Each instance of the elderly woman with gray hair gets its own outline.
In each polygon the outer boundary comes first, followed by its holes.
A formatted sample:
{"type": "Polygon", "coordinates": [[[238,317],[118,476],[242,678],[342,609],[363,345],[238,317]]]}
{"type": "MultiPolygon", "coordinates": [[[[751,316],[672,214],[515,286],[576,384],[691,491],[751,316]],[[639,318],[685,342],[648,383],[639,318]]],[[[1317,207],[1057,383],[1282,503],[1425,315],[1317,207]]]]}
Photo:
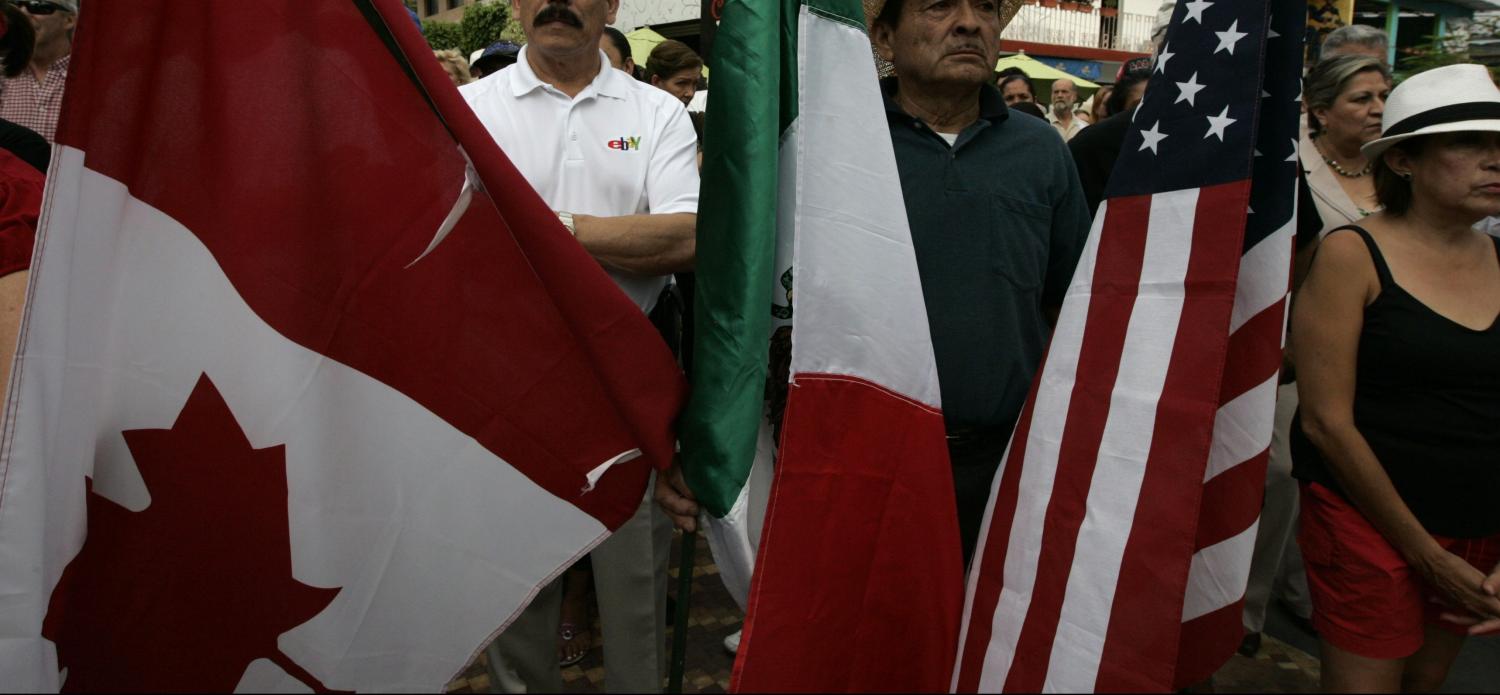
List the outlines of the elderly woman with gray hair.
{"type": "Polygon", "coordinates": [[[1385,62],[1389,46],[1387,37],[1383,31],[1367,25],[1352,24],[1341,27],[1329,33],[1324,39],[1320,47],[1319,58],[1324,60],[1340,55],[1367,55],[1385,62]]]}
{"type": "Polygon", "coordinates": [[[1318,237],[1337,227],[1355,222],[1381,209],[1376,197],[1371,163],[1361,152],[1361,147],[1380,136],[1385,100],[1392,88],[1389,69],[1377,59],[1361,55],[1341,55],[1318,62],[1305,79],[1304,95],[1309,122],[1309,136],[1300,143],[1302,164],[1322,226],[1318,237]]]}

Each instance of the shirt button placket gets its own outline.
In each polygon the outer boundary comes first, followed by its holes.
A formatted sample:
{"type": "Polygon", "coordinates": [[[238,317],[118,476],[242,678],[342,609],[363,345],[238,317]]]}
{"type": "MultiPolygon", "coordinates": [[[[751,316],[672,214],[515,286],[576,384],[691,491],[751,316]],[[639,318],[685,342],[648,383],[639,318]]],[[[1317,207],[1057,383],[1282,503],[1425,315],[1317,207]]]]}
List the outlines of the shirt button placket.
{"type": "Polygon", "coordinates": [[[576,103],[569,106],[565,119],[565,125],[567,136],[565,147],[568,159],[581,159],[582,155],[580,147],[578,143],[578,134],[576,128],[575,117],[576,103]]]}

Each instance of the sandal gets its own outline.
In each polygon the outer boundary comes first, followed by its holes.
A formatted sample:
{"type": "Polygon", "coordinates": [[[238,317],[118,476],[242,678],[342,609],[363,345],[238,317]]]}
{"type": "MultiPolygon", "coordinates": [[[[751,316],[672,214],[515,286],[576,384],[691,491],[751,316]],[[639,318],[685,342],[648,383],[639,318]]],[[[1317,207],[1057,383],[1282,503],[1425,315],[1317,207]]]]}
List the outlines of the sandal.
{"type": "MultiPolygon", "coordinates": [[[[578,626],[570,622],[563,622],[559,628],[560,648],[565,652],[574,640],[582,638],[585,634],[578,632],[578,626]]],[[[585,645],[581,647],[571,656],[566,656],[564,652],[559,654],[559,667],[567,667],[579,663],[587,654],[589,648],[585,645]]]]}

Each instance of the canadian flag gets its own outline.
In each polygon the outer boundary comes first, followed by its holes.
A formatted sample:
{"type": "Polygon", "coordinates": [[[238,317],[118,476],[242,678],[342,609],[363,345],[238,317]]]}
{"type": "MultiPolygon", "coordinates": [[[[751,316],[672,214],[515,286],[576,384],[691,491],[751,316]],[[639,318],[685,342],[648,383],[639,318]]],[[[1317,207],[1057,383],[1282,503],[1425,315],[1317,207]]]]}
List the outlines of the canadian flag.
{"type": "Polygon", "coordinates": [[[437,690],[546,582],[629,517],[642,500],[650,466],[668,461],[684,383],[654,329],[562,227],[476,122],[397,0],[207,2],[131,1],[93,4],[79,22],[0,449],[0,683],[17,690],[437,690]]]}

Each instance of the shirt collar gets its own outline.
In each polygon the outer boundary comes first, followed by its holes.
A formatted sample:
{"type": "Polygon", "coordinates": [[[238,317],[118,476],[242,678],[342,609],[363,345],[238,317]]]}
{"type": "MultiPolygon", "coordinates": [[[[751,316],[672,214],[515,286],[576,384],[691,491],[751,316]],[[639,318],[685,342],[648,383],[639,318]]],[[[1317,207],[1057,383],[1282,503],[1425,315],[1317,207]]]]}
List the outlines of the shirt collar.
{"type": "MultiPolygon", "coordinates": [[[[981,86],[979,97],[980,118],[999,124],[1009,117],[1009,110],[999,89],[992,84],[987,83],[981,86]]],[[[888,116],[897,116],[906,121],[917,120],[904,111],[894,99],[898,86],[898,78],[893,76],[882,79],[880,83],[883,99],[888,116]]]]}
{"type": "MultiPolygon", "coordinates": [[[[627,77],[624,72],[616,69],[610,64],[606,55],[600,50],[600,70],[589,86],[579,93],[578,98],[594,94],[615,99],[626,99],[628,85],[621,81],[627,77]]],[[[511,78],[511,89],[513,97],[520,97],[543,87],[551,87],[538,77],[530,65],[527,56],[528,47],[523,45],[518,54],[516,63],[507,69],[514,72],[511,78]]]]}
{"type": "MultiPolygon", "coordinates": [[[[56,79],[65,80],[67,72],[71,59],[71,52],[53,62],[48,68],[46,82],[50,83],[56,79]]],[[[34,84],[38,84],[35,75],[29,66],[14,78],[0,76],[0,80],[10,84],[13,80],[28,80],[34,84]]]]}

